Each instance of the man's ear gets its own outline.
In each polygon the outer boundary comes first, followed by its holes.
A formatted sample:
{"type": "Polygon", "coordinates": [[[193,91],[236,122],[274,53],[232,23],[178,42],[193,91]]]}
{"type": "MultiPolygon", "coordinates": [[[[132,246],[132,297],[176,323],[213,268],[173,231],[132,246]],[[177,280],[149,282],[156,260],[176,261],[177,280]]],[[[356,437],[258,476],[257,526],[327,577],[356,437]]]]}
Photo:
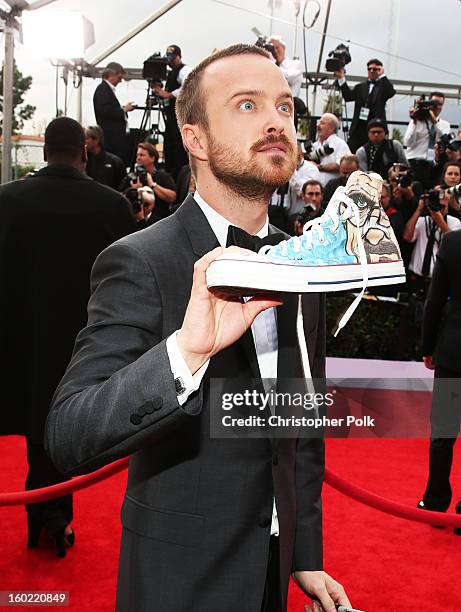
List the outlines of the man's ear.
{"type": "Polygon", "coordinates": [[[190,124],[185,124],[181,131],[184,145],[187,151],[195,158],[202,161],[208,161],[208,157],[207,148],[208,144],[206,136],[203,129],[201,129],[198,125],[190,124]]]}

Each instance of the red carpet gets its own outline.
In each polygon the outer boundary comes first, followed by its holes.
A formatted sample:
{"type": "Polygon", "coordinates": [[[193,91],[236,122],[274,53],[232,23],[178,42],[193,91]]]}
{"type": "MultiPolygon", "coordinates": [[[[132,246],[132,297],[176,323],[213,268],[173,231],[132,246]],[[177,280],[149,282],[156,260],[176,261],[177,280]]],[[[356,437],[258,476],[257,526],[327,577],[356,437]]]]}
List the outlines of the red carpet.
{"type": "MultiPolygon", "coordinates": [[[[325,553],[326,570],[344,584],[354,605],[368,612],[415,612],[423,609],[455,611],[461,606],[460,578],[461,556],[461,536],[455,536],[450,528],[441,530],[391,517],[356,503],[326,486],[324,494],[325,553]]],[[[120,532],[119,513],[126,476],[125,472],[75,495],[75,513],[76,547],[69,551],[65,559],[57,559],[52,548],[26,549],[25,509],[19,507],[0,508],[0,518],[2,529],[0,544],[0,590],[68,591],[70,595],[70,610],[108,612],[114,609],[116,570],[120,532]]],[[[337,440],[327,442],[327,465],[344,477],[379,494],[414,506],[425,486],[428,442],[419,440],[337,440]]],[[[15,437],[0,438],[1,447],[0,492],[22,490],[25,475],[25,453],[23,439],[15,437]]],[[[453,472],[454,504],[461,495],[461,457],[457,451],[453,472]]],[[[303,612],[304,596],[293,586],[290,599],[290,612],[303,612]]]]}

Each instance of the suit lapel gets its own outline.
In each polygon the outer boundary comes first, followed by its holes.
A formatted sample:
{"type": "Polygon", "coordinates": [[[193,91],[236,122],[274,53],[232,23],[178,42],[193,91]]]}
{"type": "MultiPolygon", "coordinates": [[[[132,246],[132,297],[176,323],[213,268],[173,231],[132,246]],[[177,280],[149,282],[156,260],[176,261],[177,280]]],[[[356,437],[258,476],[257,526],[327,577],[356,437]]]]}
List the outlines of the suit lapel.
{"type": "MultiPolygon", "coordinates": [[[[175,214],[184,228],[190,242],[192,250],[198,259],[202,257],[210,251],[219,246],[218,241],[204,214],[190,194],[179,208],[175,214]]],[[[238,342],[244,353],[251,368],[252,375],[256,380],[261,378],[253,337],[251,329],[248,329],[238,342]]]]}

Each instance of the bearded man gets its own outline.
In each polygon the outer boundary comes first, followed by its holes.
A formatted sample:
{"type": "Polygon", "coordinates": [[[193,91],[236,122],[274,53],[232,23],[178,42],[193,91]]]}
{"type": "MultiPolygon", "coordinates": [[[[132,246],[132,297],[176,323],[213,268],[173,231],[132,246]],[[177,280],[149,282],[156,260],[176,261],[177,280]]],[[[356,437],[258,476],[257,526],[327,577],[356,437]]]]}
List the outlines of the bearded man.
{"type": "MultiPolygon", "coordinates": [[[[72,360],[56,393],[47,428],[47,445],[52,458],[65,474],[83,474],[121,457],[131,455],[127,489],[122,510],[123,529],[118,577],[117,608],[120,612],[216,612],[280,612],[286,609],[289,576],[321,602],[322,610],[335,611],[334,602],[350,605],[341,585],[323,571],[322,551],[321,494],[324,466],[323,439],[237,436],[225,439],[212,435],[209,422],[224,410],[216,398],[223,398],[225,389],[244,389],[244,380],[285,379],[303,376],[296,331],[297,297],[264,296],[241,301],[208,291],[205,276],[209,264],[225,251],[230,239],[247,232],[262,238],[275,232],[266,219],[270,194],[289,179],[296,166],[296,138],[293,123],[293,98],[286,79],[264,50],[250,45],[234,45],[203,60],[187,77],[176,105],[178,121],[197,187],[173,215],[103,251],[93,269],[88,327],[79,334],[72,360]]],[[[323,379],[325,358],[324,296],[308,294],[303,299],[306,340],[312,377],[323,379]]]]}

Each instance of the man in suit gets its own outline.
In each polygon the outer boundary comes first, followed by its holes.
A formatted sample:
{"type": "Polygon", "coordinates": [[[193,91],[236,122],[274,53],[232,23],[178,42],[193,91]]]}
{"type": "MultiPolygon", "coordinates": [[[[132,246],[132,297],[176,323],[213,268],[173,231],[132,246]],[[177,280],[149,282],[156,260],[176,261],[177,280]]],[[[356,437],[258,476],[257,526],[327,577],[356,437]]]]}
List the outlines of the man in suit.
{"type": "Polygon", "coordinates": [[[353,119],[350,127],[348,144],[353,153],[368,141],[367,124],[371,119],[379,118],[386,122],[385,106],[387,101],[395,95],[394,87],[385,75],[382,62],[378,59],[370,59],[367,64],[368,77],[366,81],[358,84],[351,90],[346,81],[344,69],[336,71],[335,76],[345,102],[355,101],[353,119]]]}
{"type": "Polygon", "coordinates": [[[96,123],[102,128],[104,136],[104,141],[106,150],[121,158],[127,166],[130,164],[127,142],[127,113],[132,111],[135,108],[132,102],[127,103],[122,108],[115,94],[116,87],[122,80],[125,74],[123,67],[118,62],[110,62],[104,70],[102,74],[102,80],[95,90],[93,98],[94,111],[96,119],[96,123]]]}
{"type": "MultiPolygon", "coordinates": [[[[334,612],[334,601],[349,604],[342,587],[322,570],[321,495],[325,452],[321,438],[234,437],[226,440],[210,434],[210,417],[220,415],[220,400],[226,391],[244,388],[249,378],[277,379],[277,388],[282,388],[286,379],[303,375],[296,333],[297,297],[256,297],[244,302],[209,291],[206,285],[206,270],[240,228],[261,237],[274,232],[266,220],[270,193],[289,179],[297,163],[292,94],[284,77],[265,50],[251,45],[234,45],[206,58],[190,74],[177,101],[178,120],[196,181],[196,190],[173,215],[107,249],[99,258],[93,270],[88,327],[80,333],[72,360],[56,394],[47,427],[47,447],[54,461],[67,475],[88,472],[122,456],[131,455],[127,490],[122,511],[123,531],[120,556],[117,602],[119,612],[213,612],[217,610],[247,612],[280,612],[286,609],[289,576],[292,572],[301,588],[317,597],[327,611],[334,612]]],[[[324,296],[311,294],[302,301],[311,372],[314,378],[324,378],[325,343],[324,296]]]]}
{"type": "MultiPolygon", "coordinates": [[[[84,130],[77,122],[69,118],[57,118],[49,124],[45,133],[44,155],[48,165],[30,178],[10,183],[0,187],[0,345],[2,402],[4,407],[0,428],[3,433],[18,433],[26,435],[29,467],[25,489],[35,489],[66,480],[51,463],[43,448],[44,425],[54,391],[70,359],[76,334],[86,324],[86,306],[89,296],[90,270],[98,254],[111,243],[134,230],[135,225],[125,199],[113,190],[97,183],[84,174],[86,158],[84,130]]],[[[63,532],[70,534],[69,524],[72,518],[72,499],[70,495],[56,500],[27,506],[29,529],[29,546],[36,546],[41,528],[45,528],[61,542],[59,553],[63,554],[63,532]]]]}
{"type": "Polygon", "coordinates": [[[422,350],[426,367],[435,370],[431,423],[431,438],[429,456],[429,477],[423,498],[417,507],[435,511],[446,512],[451,503],[452,493],[450,481],[454,444],[459,434],[461,418],[461,368],[459,356],[459,348],[461,341],[461,273],[459,263],[459,254],[461,250],[461,229],[444,235],[440,246],[424,311],[422,350]]]}

